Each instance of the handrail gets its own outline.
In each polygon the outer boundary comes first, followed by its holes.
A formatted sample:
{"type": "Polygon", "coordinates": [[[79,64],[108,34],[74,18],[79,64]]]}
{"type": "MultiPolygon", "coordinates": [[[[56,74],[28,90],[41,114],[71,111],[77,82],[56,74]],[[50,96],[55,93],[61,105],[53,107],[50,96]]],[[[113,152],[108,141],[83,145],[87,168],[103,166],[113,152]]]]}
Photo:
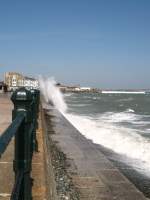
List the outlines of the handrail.
{"type": "Polygon", "coordinates": [[[9,126],[3,133],[0,137],[0,158],[5,151],[13,136],[15,136],[14,148],[14,152],[13,169],[15,173],[15,184],[14,184],[11,196],[11,200],[32,200],[32,181],[30,176],[31,174],[32,159],[33,151],[36,151],[37,149],[36,130],[38,126],[37,122],[39,109],[39,99],[40,95],[39,90],[28,90],[24,88],[20,88],[15,91],[12,95],[11,99],[14,104],[14,108],[12,112],[12,122],[9,126]]]}
{"type": "Polygon", "coordinates": [[[6,149],[13,136],[15,135],[19,128],[25,118],[25,117],[24,113],[19,113],[16,117],[12,122],[8,128],[6,129],[0,137],[0,158],[6,149]]]}

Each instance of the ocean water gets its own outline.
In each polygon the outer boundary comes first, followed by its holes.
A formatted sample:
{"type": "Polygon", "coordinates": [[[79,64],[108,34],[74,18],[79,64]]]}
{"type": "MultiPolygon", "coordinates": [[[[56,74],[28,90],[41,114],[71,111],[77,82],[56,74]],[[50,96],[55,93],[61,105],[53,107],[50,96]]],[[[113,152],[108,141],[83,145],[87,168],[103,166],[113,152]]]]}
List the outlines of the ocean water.
{"type": "Polygon", "coordinates": [[[68,93],[62,94],[56,86],[56,82],[53,78],[47,79],[40,78],[40,88],[46,102],[54,105],[72,124],[82,134],[88,139],[92,140],[99,149],[125,174],[146,196],[150,198],[150,94],[140,93],[120,93],[116,92],[112,93],[68,93]]]}
{"type": "Polygon", "coordinates": [[[91,93],[64,93],[65,101],[68,108],[64,114],[69,121],[87,138],[92,140],[96,144],[103,146],[120,156],[119,157],[121,161],[133,167],[134,169],[148,177],[150,177],[150,95],[146,94],[123,94],[115,93],[111,94],[91,93]]]}

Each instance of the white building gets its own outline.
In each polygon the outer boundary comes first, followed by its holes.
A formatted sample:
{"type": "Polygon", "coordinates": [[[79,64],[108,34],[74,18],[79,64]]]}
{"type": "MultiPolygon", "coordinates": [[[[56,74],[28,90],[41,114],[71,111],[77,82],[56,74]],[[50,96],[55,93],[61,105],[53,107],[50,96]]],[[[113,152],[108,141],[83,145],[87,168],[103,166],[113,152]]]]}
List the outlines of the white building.
{"type": "Polygon", "coordinates": [[[24,87],[26,87],[28,89],[38,89],[39,86],[38,82],[39,81],[33,78],[28,77],[24,77],[24,87]]]}
{"type": "Polygon", "coordinates": [[[91,91],[91,88],[89,87],[79,87],[78,89],[78,87],[74,90],[79,91],[83,91],[83,92],[87,91],[91,91]]]}
{"type": "Polygon", "coordinates": [[[19,87],[23,86],[23,81],[24,77],[20,74],[15,72],[9,72],[5,73],[5,79],[4,83],[8,86],[8,90],[14,90],[18,88],[19,87]]]}
{"type": "Polygon", "coordinates": [[[24,77],[24,76],[18,73],[14,72],[8,72],[6,73],[5,74],[5,83],[8,87],[8,90],[15,90],[20,87],[26,87],[28,89],[38,89],[39,87],[38,80],[37,80],[33,78],[28,77],[24,77]]]}

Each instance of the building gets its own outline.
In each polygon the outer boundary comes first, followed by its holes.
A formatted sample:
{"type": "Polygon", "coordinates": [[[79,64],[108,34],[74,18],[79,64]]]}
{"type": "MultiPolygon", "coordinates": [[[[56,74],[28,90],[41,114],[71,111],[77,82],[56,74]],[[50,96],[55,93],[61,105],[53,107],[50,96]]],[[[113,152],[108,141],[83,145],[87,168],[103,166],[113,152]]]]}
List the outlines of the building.
{"type": "Polygon", "coordinates": [[[24,87],[26,87],[28,89],[38,89],[39,86],[38,82],[39,81],[33,78],[28,77],[24,77],[24,87]]]}
{"type": "Polygon", "coordinates": [[[56,86],[60,88],[59,89],[63,92],[73,92],[78,91],[75,89],[79,87],[77,86],[69,86],[63,85],[59,83],[57,83],[56,86]]]}
{"type": "Polygon", "coordinates": [[[86,87],[74,86],[66,86],[59,83],[57,83],[56,86],[60,88],[59,89],[63,92],[97,92],[97,90],[90,87],[86,87]]]}
{"type": "Polygon", "coordinates": [[[38,81],[36,79],[28,77],[25,77],[21,74],[14,72],[9,72],[5,73],[5,76],[4,81],[7,86],[8,86],[8,90],[11,91],[13,91],[20,87],[26,87],[28,89],[37,89],[38,87],[38,81]]]}
{"type": "Polygon", "coordinates": [[[19,87],[23,86],[23,77],[24,79],[23,75],[20,74],[15,72],[6,72],[5,74],[4,81],[7,86],[8,86],[8,90],[11,90],[9,91],[17,89],[19,87]]]}
{"type": "Polygon", "coordinates": [[[88,92],[92,90],[90,87],[77,87],[76,86],[75,91],[82,92],[88,92]]]}

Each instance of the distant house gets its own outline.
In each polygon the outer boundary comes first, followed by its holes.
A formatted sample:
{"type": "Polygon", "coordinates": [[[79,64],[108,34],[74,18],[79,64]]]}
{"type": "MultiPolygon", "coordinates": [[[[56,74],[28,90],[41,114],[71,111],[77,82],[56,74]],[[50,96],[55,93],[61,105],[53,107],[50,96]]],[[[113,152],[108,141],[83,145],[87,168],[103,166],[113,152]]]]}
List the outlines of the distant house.
{"type": "Polygon", "coordinates": [[[73,86],[66,86],[59,83],[57,83],[56,86],[60,88],[59,89],[63,92],[84,92],[95,91],[97,91],[91,88],[92,87],[87,87],[73,86]]]}
{"type": "Polygon", "coordinates": [[[23,86],[23,84],[21,84],[23,79],[23,76],[21,74],[14,72],[6,72],[5,74],[4,83],[8,86],[8,90],[14,90],[18,88],[19,87],[23,86]]]}
{"type": "Polygon", "coordinates": [[[83,91],[90,91],[92,89],[89,87],[80,87],[80,90],[83,91]]]}
{"type": "Polygon", "coordinates": [[[76,86],[75,91],[80,92],[88,92],[92,90],[90,87],[77,87],[76,86]]]}
{"type": "Polygon", "coordinates": [[[5,79],[4,81],[7,86],[8,86],[8,90],[11,91],[13,91],[20,87],[25,87],[29,89],[37,89],[38,87],[38,80],[34,79],[35,78],[25,77],[21,74],[14,72],[8,72],[6,73],[5,74],[5,79]]]}
{"type": "Polygon", "coordinates": [[[38,87],[38,80],[37,80],[33,78],[28,77],[24,77],[24,87],[25,87],[29,89],[37,89],[38,87]]]}
{"type": "Polygon", "coordinates": [[[59,83],[57,83],[56,86],[60,88],[59,89],[63,92],[65,92],[67,88],[67,87],[68,86],[62,85],[59,83]]]}
{"type": "Polygon", "coordinates": [[[57,83],[56,86],[60,88],[59,89],[63,92],[75,92],[77,87],[78,86],[69,86],[63,85],[59,83],[57,83]]]}

